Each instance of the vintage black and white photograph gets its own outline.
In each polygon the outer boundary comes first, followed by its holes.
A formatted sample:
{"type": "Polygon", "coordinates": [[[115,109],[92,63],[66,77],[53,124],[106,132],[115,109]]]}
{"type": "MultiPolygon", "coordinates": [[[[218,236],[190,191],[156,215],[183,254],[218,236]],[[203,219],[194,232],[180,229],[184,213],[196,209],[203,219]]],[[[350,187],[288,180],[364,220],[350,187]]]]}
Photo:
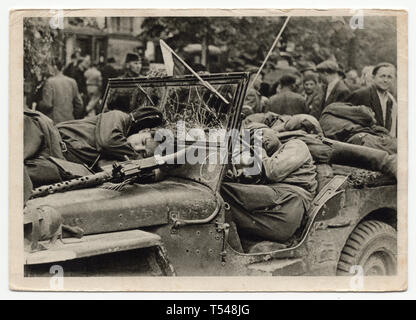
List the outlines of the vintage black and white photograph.
{"type": "Polygon", "coordinates": [[[20,10],[11,13],[11,43],[20,53],[10,57],[16,68],[11,68],[11,92],[15,92],[9,142],[16,145],[10,161],[19,179],[11,188],[16,200],[12,206],[11,247],[14,262],[11,274],[16,289],[66,290],[89,289],[88,280],[94,280],[94,290],[263,290],[404,290],[407,282],[407,15],[405,11],[359,10],[319,10],[258,11],[184,10],[177,12],[150,10],[20,10]],[[175,286],[175,279],[186,279],[182,286],[175,286]]]}

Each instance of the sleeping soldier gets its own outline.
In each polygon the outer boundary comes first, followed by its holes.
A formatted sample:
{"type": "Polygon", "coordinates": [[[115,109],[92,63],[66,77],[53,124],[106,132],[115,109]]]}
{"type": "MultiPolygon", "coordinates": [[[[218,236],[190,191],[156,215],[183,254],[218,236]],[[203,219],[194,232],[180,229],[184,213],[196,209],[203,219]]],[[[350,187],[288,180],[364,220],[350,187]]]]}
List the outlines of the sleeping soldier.
{"type": "Polygon", "coordinates": [[[297,138],[282,144],[277,136],[275,131],[269,128],[261,128],[262,138],[261,162],[262,168],[260,175],[245,177],[242,168],[234,168],[234,174],[231,174],[233,182],[224,183],[222,193],[226,201],[231,205],[232,219],[236,225],[239,235],[252,240],[268,240],[283,243],[290,239],[301,225],[303,217],[315,195],[317,187],[316,170],[312,157],[306,144],[297,138]]]}
{"type": "Polygon", "coordinates": [[[162,116],[160,112],[153,107],[142,107],[129,114],[116,110],[110,111],[93,117],[77,120],[65,122],[57,126],[63,141],[66,145],[67,150],[64,154],[67,160],[74,162],[85,164],[92,169],[99,159],[118,160],[139,159],[144,157],[140,153],[136,152],[127,139],[131,135],[137,133],[142,129],[152,127],[161,124],[162,120],[162,116]]]}

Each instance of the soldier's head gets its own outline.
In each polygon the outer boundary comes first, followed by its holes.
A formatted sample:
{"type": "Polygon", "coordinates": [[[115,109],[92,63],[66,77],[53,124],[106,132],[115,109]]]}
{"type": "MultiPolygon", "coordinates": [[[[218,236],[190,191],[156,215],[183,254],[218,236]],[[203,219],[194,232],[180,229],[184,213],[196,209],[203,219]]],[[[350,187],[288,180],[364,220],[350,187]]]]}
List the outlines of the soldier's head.
{"type": "Polygon", "coordinates": [[[159,145],[159,142],[155,140],[155,130],[151,129],[143,129],[137,133],[129,136],[127,140],[136,152],[144,158],[150,157],[154,155],[156,149],[159,145]]]}
{"type": "Polygon", "coordinates": [[[381,91],[385,91],[389,89],[392,85],[395,75],[395,68],[392,64],[388,63],[380,63],[374,67],[373,72],[372,72],[374,84],[376,85],[377,89],[381,91]]]}
{"type": "Polygon", "coordinates": [[[255,148],[256,140],[261,138],[261,146],[266,152],[268,156],[272,155],[279,149],[282,144],[280,141],[276,132],[263,123],[251,122],[245,126],[245,129],[250,130],[251,141],[250,144],[255,148]]]}
{"type": "Polygon", "coordinates": [[[262,138],[262,146],[263,148],[266,152],[268,156],[272,156],[280,147],[282,144],[278,137],[276,132],[273,129],[269,128],[263,128],[259,130],[261,130],[262,138]]]}
{"type": "Polygon", "coordinates": [[[133,74],[139,76],[142,68],[142,63],[141,59],[138,54],[134,53],[127,53],[126,58],[125,65],[126,71],[129,71],[133,74]]]}

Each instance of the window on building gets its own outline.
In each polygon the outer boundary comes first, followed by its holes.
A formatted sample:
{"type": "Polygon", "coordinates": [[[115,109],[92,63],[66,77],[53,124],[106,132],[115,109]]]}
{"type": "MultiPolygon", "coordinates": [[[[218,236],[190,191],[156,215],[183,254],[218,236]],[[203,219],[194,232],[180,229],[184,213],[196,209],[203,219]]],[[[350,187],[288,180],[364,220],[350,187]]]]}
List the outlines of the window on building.
{"type": "Polygon", "coordinates": [[[121,20],[121,29],[120,31],[124,33],[131,33],[133,30],[133,18],[131,17],[122,17],[121,20]]]}
{"type": "Polygon", "coordinates": [[[112,31],[118,33],[132,33],[134,30],[134,18],[132,17],[115,17],[111,18],[112,31]]]}
{"type": "Polygon", "coordinates": [[[121,18],[119,17],[112,17],[111,19],[111,23],[112,31],[115,32],[120,32],[121,30],[121,18]]]}

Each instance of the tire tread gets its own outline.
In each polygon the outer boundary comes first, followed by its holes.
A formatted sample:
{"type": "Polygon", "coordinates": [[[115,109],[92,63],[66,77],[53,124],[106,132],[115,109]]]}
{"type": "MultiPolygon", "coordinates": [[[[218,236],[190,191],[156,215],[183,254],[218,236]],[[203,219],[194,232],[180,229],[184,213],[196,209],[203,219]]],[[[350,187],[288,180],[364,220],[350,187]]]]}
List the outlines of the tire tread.
{"type": "Polygon", "coordinates": [[[356,264],[356,259],[367,244],[375,235],[382,233],[387,233],[392,235],[396,235],[396,230],[389,225],[383,222],[376,220],[368,220],[362,222],[358,224],[351,234],[346,243],[341,253],[338,264],[337,269],[337,275],[351,275],[349,271],[351,267],[356,264]]]}

